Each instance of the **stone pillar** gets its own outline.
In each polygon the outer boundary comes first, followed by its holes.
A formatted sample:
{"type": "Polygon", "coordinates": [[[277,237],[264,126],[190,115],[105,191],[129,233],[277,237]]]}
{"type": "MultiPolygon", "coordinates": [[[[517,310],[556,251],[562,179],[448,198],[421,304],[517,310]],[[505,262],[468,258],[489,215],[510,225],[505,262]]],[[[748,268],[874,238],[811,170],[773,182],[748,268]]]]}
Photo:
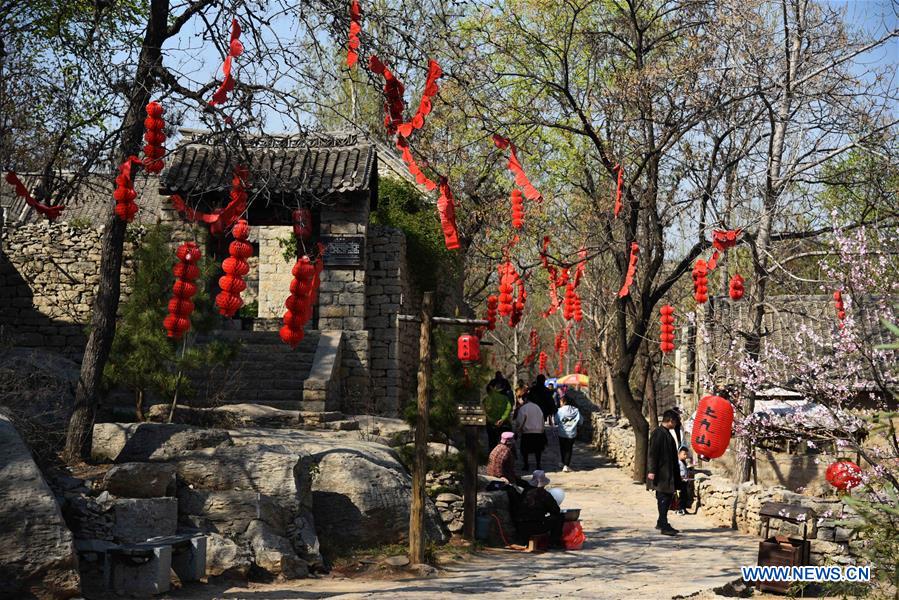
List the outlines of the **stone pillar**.
{"type": "Polygon", "coordinates": [[[258,268],[258,318],[277,319],[282,317],[285,311],[284,303],[290,293],[293,263],[284,258],[284,249],[279,243],[279,239],[290,239],[293,235],[292,226],[260,226],[255,229],[259,239],[258,268]]]}

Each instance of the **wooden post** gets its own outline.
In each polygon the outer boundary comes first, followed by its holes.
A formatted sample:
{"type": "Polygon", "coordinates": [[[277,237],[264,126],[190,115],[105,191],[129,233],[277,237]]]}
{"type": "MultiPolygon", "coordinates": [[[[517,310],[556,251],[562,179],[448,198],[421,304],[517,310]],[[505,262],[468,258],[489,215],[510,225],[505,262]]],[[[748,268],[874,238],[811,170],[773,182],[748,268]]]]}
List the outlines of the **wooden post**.
{"type": "Polygon", "coordinates": [[[420,359],[418,375],[417,404],[417,416],[414,437],[415,456],[413,469],[412,490],[412,500],[410,514],[409,541],[409,558],[411,564],[422,564],[425,559],[425,537],[424,522],[426,502],[426,492],[425,488],[427,465],[429,397],[429,389],[431,373],[431,346],[432,320],[434,309],[434,292],[424,292],[421,313],[420,342],[420,359]]]}
{"type": "Polygon", "coordinates": [[[469,425],[465,427],[465,463],[463,483],[463,538],[470,541],[475,540],[475,530],[477,495],[478,451],[479,431],[477,426],[469,425]]]}

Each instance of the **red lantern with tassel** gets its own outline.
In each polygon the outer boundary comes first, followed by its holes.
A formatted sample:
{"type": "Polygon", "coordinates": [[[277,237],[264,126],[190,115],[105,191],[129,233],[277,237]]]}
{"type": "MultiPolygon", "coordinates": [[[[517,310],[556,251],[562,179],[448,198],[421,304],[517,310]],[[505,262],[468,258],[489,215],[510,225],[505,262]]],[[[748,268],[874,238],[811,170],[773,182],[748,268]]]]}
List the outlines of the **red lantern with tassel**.
{"type": "Polygon", "coordinates": [[[233,317],[243,304],[239,294],[247,287],[242,278],[248,274],[249,266],[246,259],[250,256],[244,256],[247,245],[252,250],[252,246],[246,242],[249,232],[249,226],[245,220],[241,220],[232,228],[232,234],[235,239],[229,246],[229,257],[223,261],[222,268],[225,274],[219,281],[221,290],[217,296],[215,302],[220,314],[229,318],[233,317]]]}
{"type": "Polygon", "coordinates": [[[313,231],[312,214],[310,209],[306,208],[301,208],[292,211],[293,229],[294,235],[302,241],[309,241],[312,237],[313,231]]]}
{"type": "Polygon", "coordinates": [[[692,272],[692,276],[694,285],[694,297],[697,303],[702,304],[708,301],[708,283],[707,279],[708,271],[706,262],[702,259],[698,259],[695,264],[692,272]]]}
{"type": "Polygon", "coordinates": [[[730,280],[729,285],[729,295],[732,300],[737,301],[743,298],[745,292],[744,279],[739,274],[735,274],[730,280]]]}
{"type": "Polygon", "coordinates": [[[841,491],[845,491],[862,484],[862,470],[856,463],[846,460],[833,463],[829,466],[825,473],[825,477],[830,484],[841,491]]]}
{"type": "Polygon", "coordinates": [[[693,426],[691,445],[697,454],[705,459],[719,458],[724,454],[730,442],[734,413],[733,407],[729,401],[719,396],[708,395],[702,398],[698,406],[693,426]]]}
{"type": "Polygon", "coordinates": [[[511,204],[512,224],[515,229],[521,229],[523,225],[524,214],[523,201],[523,197],[521,191],[517,188],[512,190],[511,195],[511,204]]]}
{"type": "Polygon", "coordinates": [[[180,245],[175,253],[179,261],[173,269],[176,279],[173,285],[173,295],[168,304],[169,313],[164,320],[163,325],[167,332],[168,337],[178,340],[190,329],[190,316],[194,308],[194,304],[190,299],[195,295],[197,288],[193,282],[199,275],[199,269],[195,264],[200,260],[202,255],[198,246],[195,242],[187,242],[180,245]]]}
{"type": "Polygon", "coordinates": [[[162,158],[165,154],[165,149],[163,145],[166,139],[164,131],[165,123],[162,117],[164,111],[162,105],[157,102],[153,101],[146,106],[147,117],[144,122],[145,126],[144,140],[145,140],[143,165],[147,172],[156,174],[160,173],[164,166],[162,158]]]}
{"type": "Polygon", "coordinates": [[[457,341],[457,355],[460,361],[466,365],[472,364],[480,361],[480,355],[479,340],[477,336],[467,333],[460,336],[457,341]]]}
{"type": "Polygon", "coordinates": [[[660,338],[660,348],[663,353],[669,353],[675,349],[674,341],[675,337],[674,332],[674,316],[673,318],[674,308],[667,304],[661,307],[660,312],[661,331],[660,338]]]}

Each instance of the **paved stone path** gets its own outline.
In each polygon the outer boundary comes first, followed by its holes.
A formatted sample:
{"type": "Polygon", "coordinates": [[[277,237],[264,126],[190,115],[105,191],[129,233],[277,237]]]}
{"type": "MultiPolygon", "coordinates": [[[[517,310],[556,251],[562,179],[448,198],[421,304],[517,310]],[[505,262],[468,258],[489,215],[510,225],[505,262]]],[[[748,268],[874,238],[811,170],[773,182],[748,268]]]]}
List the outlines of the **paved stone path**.
{"type": "Polygon", "coordinates": [[[675,539],[659,535],[654,528],[656,509],[654,496],[613,465],[579,443],[570,474],[558,471],[557,454],[548,455],[543,465],[552,479],[550,487],[559,486],[567,492],[563,507],[582,507],[581,520],[588,539],[581,551],[555,551],[536,555],[506,550],[485,550],[469,560],[444,567],[438,577],[385,581],[329,577],[245,588],[229,588],[182,590],[177,597],[267,600],[326,598],[427,598],[457,596],[487,595],[491,598],[563,598],[660,599],[689,594],[723,585],[739,578],[739,566],[755,564],[758,539],[716,527],[699,515],[671,516],[671,523],[683,533],[675,539]]]}

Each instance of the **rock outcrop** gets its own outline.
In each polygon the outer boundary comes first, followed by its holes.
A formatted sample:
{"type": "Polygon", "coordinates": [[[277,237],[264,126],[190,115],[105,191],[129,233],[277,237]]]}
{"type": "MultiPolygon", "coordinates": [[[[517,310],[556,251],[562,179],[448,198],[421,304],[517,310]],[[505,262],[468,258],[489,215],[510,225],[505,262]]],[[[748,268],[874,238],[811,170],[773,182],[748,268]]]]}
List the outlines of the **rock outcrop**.
{"type": "Polygon", "coordinates": [[[77,558],[72,535],[66,526],[55,498],[43,478],[28,449],[8,417],[0,413],[0,583],[0,598],[67,598],[80,595],[80,583],[77,565],[77,558]]]}

